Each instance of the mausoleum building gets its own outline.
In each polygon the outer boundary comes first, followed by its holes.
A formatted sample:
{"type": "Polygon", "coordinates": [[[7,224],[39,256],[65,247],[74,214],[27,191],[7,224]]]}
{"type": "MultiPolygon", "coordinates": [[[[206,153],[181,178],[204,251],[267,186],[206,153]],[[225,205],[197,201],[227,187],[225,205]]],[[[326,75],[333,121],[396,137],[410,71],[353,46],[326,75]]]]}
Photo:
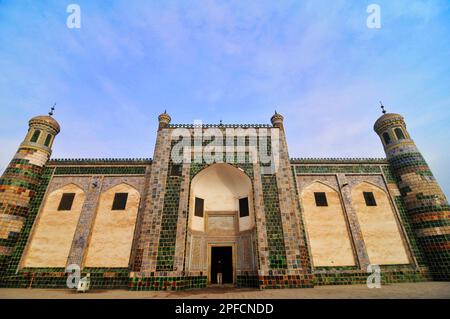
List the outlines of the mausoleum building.
{"type": "Polygon", "coordinates": [[[238,287],[279,288],[313,287],[317,285],[365,283],[369,275],[379,271],[383,283],[450,279],[450,208],[446,198],[422,155],[412,140],[402,115],[385,113],[376,122],[374,127],[387,156],[382,159],[320,159],[290,158],[282,114],[274,113],[269,124],[242,125],[222,124],[171,124],[171,117],[165,112],[160,115],[153,157],[146,159],[55,159],[51,157],[52,147],[61,128],[52,115],[31,118],[26,136],[0,180],[0,287],[65,287],[73,269],[79,269],[81,277],[90,274],[92,288],[127,288],[133,290],[174,290],[203,287],[217,284],[217,271],[221,270],[223,284],[238,287]]]}

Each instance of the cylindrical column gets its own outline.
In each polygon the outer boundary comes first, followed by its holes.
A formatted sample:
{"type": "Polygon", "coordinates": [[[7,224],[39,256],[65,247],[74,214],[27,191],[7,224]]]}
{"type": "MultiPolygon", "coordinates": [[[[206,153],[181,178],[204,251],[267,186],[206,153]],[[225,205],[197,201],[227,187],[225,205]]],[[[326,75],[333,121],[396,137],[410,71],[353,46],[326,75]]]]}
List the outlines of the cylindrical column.
{"type": "Polygon", "coordinates": [[[398,185],[418,240],[425,254],[431,274],[435,280],[450,280],[450,206],[445,196],[425,160],[408,133],[403,117],[397,114],[387,113],[380,117],[374,125],[374,129],[381,139],[390,165],[398,180],[398,185]]]}
{"type": "Polygon", "coordinates": [[[51,149],[55,136],[60,132],[60,125],[50,116],[38,116],[33,118],[29,122],[29,130],[14,157],[0,179],[0,256],[7,256],[11,254],[13,250],[28,214],[30,200],[35,195],[35,191],[40,179],[43,169],[51,154],[51,149]]]}
{"type": "Polygon", "coordinates": [[[164,113],[160,114],[158,117],[159,124],[158,129],[158,131],[166,127],[170,124],[171,118],[167,113],[165,110],[164,113]]]}
{"type": "Polygon", "coordinates": [[[280,114],[275,111],[274,115],[271,118],[271,122],[274,127],[284,130],[284,124],[283,126],[284,117],[280,114]]]}

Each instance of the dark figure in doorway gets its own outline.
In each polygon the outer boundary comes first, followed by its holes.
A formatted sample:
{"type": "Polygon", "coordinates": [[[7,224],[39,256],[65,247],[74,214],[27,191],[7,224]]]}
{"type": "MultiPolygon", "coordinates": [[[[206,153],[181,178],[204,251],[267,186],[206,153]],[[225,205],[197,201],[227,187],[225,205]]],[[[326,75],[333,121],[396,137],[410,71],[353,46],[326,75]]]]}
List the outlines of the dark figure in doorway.
{"type": "Polygon", "coordinates": [[[218,285],[222,285],[222,265],[221,260],[218,261],[217,270],[217,281],[218,285]]]}

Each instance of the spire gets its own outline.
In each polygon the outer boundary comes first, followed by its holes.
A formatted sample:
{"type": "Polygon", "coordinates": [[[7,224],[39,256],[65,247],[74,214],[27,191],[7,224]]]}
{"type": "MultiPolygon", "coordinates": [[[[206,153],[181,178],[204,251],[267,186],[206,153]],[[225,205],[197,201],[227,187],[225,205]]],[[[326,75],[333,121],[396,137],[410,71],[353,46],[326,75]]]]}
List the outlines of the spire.
{"type": "Polygon", "coordinates": [[[50,112],[48,114],[50,117],[53,116],[56,104],[55,102],[54,104],[51,108],[50,112]]]}
{"type": "Polygon", "coordinates": [[[386,114],[386,112],[385,108],[380,100],[380,106],[382,110],[382,113],[385,114],[386,114]]]}

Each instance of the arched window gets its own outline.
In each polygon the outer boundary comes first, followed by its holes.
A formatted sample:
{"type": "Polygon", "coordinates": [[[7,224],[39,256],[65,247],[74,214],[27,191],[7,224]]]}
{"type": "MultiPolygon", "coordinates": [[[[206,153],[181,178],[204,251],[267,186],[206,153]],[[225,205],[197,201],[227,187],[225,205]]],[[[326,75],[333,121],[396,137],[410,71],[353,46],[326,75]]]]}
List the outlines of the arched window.
{"type": "Polygon", "coordinates": [[[44,143],[44,145],[48,147],[50,145],[51,139],[52,138],[51,134],[48,134],[44,143]]]}
{"type": "Polygon", "coordinates": [[[405,139],[405,136],[401,128],[395,128],[395,130],[394,131],[397,138],[399,140],[405,139]]]}
{"type": "Polygon", "coordinates": [[[383,136],[383,139],[386,145],[390,143],[391,141],[391,140],[390,136],[388,132],[384,132],[382,136],[383,136]]]}
{"type": "Polygon", "coordinates": [[[37,141],[39,138],[41,131],[39,130],[35,130],[30,140],[30,142],[37,142],[37,141]]]}

